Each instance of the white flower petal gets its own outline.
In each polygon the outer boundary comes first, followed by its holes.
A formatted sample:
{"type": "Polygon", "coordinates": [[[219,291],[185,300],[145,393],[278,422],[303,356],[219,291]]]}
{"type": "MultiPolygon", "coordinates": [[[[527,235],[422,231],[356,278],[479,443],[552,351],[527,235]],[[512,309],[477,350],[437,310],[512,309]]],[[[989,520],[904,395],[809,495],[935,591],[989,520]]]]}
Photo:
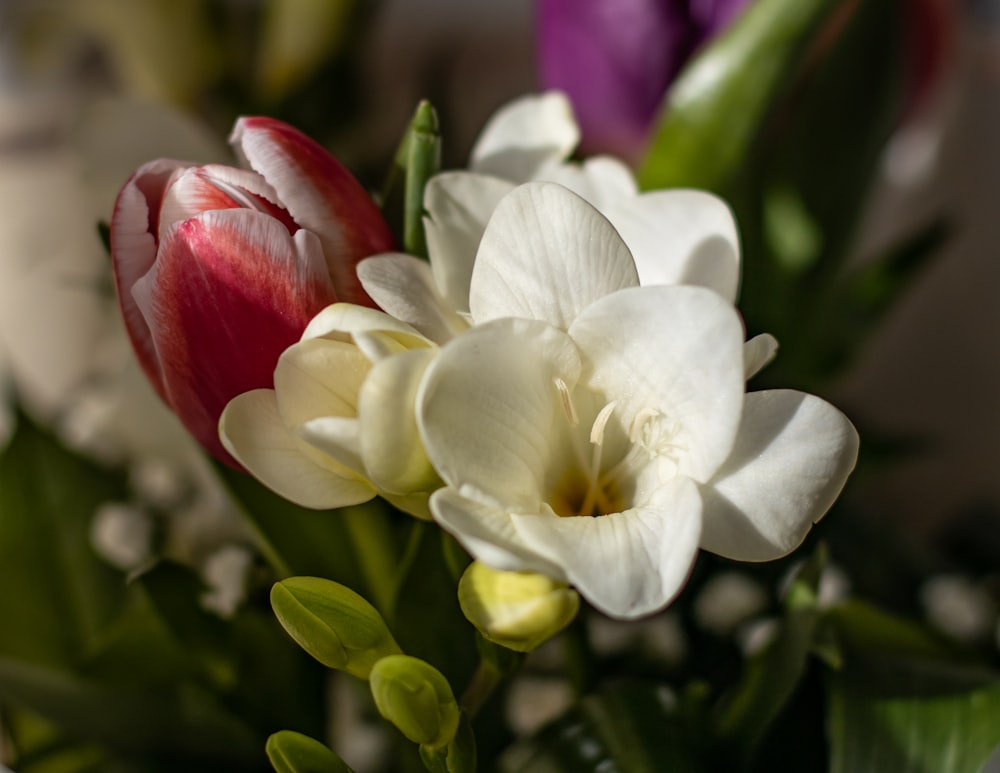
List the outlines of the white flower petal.
{"type": "Polygon", "coordinates": [[[638,278],[629,250],[606,218],[584,200],[564,187],[551,183],[530,183],[516,189],[500,202],[484,234],[474,268],[470,293],[470,308],[476,324],[497,318],[515,316],[547,321],[565,330],[581,311],[598,299],[619,289],[636,286],[638,278]]]}
{"type": "Polygon", "coordinates": [[[494,175],[517,182],[524,182],[533,178],[538,169],[551,162],[566,159],[579,143],[579,131],[568,99],[563,93],[552,91],[543,94],[523,97],[508,104],[492,115],[480,134],[471,154],[470,167],[473,171],[494,175]]]}
{"type": "Polygon", "coordinates": [[[385,359],[373,366],[362,387],[358,407],[361,449],[367,475],[381,491],[402,495],[439,487],[441,482],[428,459],[418,432],[415,410],[418,389],[426,369],[439,353],[434,350],[416,349],[385,359]]]}
{"type": "Polygon", "coordinates": [[[559,440],[553,429],[557,417],[564,421],[556,377],[572,387],[580,370],[575,346],[566,335],[544,323],[530,320],[507,319],[475,327],[448,343],[427,370],[418,398],[418,421],[426,452],[443,480],[463,493],[467,487],[481,492],[519,512],[538,512],[541,504],[549,462],[559,440]]]}
{"type": "Polygon", "coordinates": [[[322,339],[312,339],[295,343],[281,355],[275,368],[274,381],[280,412],[287,426],[297,429],[301,425],[313,419],[326,416],[356,418],[358,393],[371,364],[354,344],[322,339]]]}
{"type": "Polygon", "coordinates": [[[349,335],[362,330],[382,330],[407,334],[420,339],[420,335],[411,326],[396,319],[382,311],[348,303],[335,303],[323,309],[312,319],[302,336],[302,340],[317,338],[329,338],[333,340],[346,340],[349,335]]]}
{"type": "Polygon", "coordinates": [[[526,547],[514,528],[510,514],[500,506],[464,496],[450,488],[441,488],[430,497],[430,507],[436,521],[451,534],[478,560],[496,569],[508,571],[530,570],[542,573],[565,582],[565,575],[559,567],[539,557],[526,547]]]}
{"type": "Polygon", "coordinates": [[[429,263],[413,256],[396,253],[390,253],[367,258],[360,262],[357,269],[362,286],[372,299],[386,312],[393,317],[410,325],[434,342],[443,343],[469,326],[444,299],[438,290],[429,263]]]}
{"type": "Polygon", "coordinates": [[[361,452],[360,424],[356,418],[335,416],[320,416],[296,426],[295,431],[298,436],[313,449],[355,472],[358,477],[367,478],[361,452]]]}
{"type": "Polygon", "coordinates": [[[425,232],[433,275],[439,291],[452,311],[465,314],[469,309],[469,291],[474,262],[486,225],[501,199],[516,187],[513,183],[493,177],[465,172],[450,172],[436,175],[429,180],[424,195],[424,206],[428,214],[424,219],[425,232]]]}
{"type": "Polygon", "coordinates": [[[586,368],[581,382],[617,401],[616,414],[624,419],[626,428],[644,412],[654,421],[656,434],[678,450],[678,473],[705,482],[728,456],[738,427],[744,394],[742,324],[734,308],[713,291],[690,286],[658,286],[627,289],[602,299],[585,310],[568,331],[580,350],[586,368]]]}
{"type": "Polygon", "coordinates": [[[332,460],[323,465],[303,449],[305,445],[282,422],[273,390],[255,390],[238,396],[228,404],[220,419],[220,437],[225,448],[255,477],[277,494],[301,506],[316,509],[326,509],[357,504],[370,500],[376,493],[372,486],[332,460]]]}
{"type": "Polygon", "coordinates": [[[702,548],[736,560],[765,561],[781,557],[799,545],[812,525],[823,517],[840,492],[856,461],[859,441],[855,428],[839,410],[817,397],[792,390],[771,390],[747,394],[739,436],[729,459],[702,492],[705,502],[705,518],[702,548]]]}
{"type": "Polygon", "coordinates": [[[671,284],[692,284],[712,288],[730,302],[735,301],[739,285],[740,267],[739,239],[735,220],[727,204],[718,197],[703,191],[678,189],[649,192],[603,209],[631,250],[642,285],[671,284]]]}
{"type": "Polygon", "coordinates": [[[597,517],[567,517],[536,515],[512,515],[514,528],[527,546],[563,568],[568,581],[597,609],[615,618],[632,619],[661,610],[678,594],[696,558],[701,530],[701,503],[696,486],[686,478],[678,477],[660,492],[656,502],[650,506],[597,517]]]}
{"type": "Polygon", "coordinates": [[[752,338],[744,343],[744,377],[749,380],[773,360],[776,355],[779,345],[777,340],[771,334],[763,333],[752,338]]]}
{"type": "Polygon", "coordinates": [[[540,171],[537,180],[559,183],[576,193],[603,212],[625,201],[634,201],[638,195],[638,188],[630,168],[619,159],[609,156],[596,156],[588,159],[582,163],[559,163],[540,171]]]}

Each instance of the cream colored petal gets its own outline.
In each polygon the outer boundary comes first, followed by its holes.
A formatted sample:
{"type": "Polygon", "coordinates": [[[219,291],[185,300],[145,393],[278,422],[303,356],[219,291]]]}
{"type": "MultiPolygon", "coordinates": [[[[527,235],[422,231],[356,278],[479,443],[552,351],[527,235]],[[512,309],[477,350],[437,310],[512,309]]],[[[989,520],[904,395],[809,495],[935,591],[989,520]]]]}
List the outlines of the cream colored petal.
{"type": "Polygon", "coordinates": [[[701,530],[701,502],[697,488],[689,479],[679,477],[660,491],[656,501],[649,506],[597,517],[582,516],[561,518],[553,515],[512,515],[511,519],[516,533],[529,548],[562,568],[568,581],[598,610],[618,619],[635,619],[661,610],[680,592],[696,558],[701,530]]]}
{"type": "Polygon", "coordinates": [[[623,288],[637,286],[638,278],[631,256],[624,242],[604,216],[584,200],[564,187],[553,183],[530,183],[513,190],[498,206],[484,234],[473,272],[470,294],[470,308],[476,324],[503,317],[514,316],[546,321],[565,330],[581,311],[598,299],[623,288]]]}
{"type": "Polygon", "coordinates": [[[547,472],[553,455],[560,453],[561,436],[555,429],[567,423],[557,378],[571,389],[581,367],[575,347],[565,334],[544,323],[529,320],[507,319],[473,328],[446,345],[428,369],[418,396],[418,423],[427,453],[442,479],[460,491],[471,486],[516,511],[537,512],[543,499],[547,472]]]}
{"type": "Polygon", "coordinates": [[[287,426],[295,428],[313,419],[330,416],[352,418],[356,416],[358,395],[363,381],[370,368],[369,361],[354,344],[313,338],[296,344],[287,349],[279,359],[275,370],[274,381],[279,409],[287,426]]]}
{"type": "Polygon", "coordinates": [[[615,411],[636,438],[648,443],[652,450],[675,457],[679,473],[701,481],[708,480],[728,456],[739,424],[744,392],[742,323],[734,308],[713,291],[692,286],[655,286],[627,289],[596,302],[582,313],[569,332],[581,351],[585,367],[582,383],[618,402],[615,411]]]}
{"type": "Polygon", "coordinates": [[[513,183],[493,177],[466,172],[448,172],[433,176],[428,182],[424,196],[424,205],[427,212],[424,222],[432,272],[437,288],[451,311],[458,313],[468,313],[470,284],[474,263],[486,225],[501,199],[515,187],[513,183]]]}
{"type": "Polygon", "coordinates": [[[731,303],[736,299],[740,275],[740,257],[739,240],[735,220],[728,206],[722,199],[703,191],[674,189],[646,193],[603,210],[625,241],[632,253],[642,285],[673,284],[692,284],[712,288],[731,303]]]}
{"type": "Polygon", "coordinates": [[[755,336],[744,343],[744,370],[745,378],[749,380],[773,360],[776,355],[779,345],[777,340],[772,335],[766,333],[755,336]]]}
{"type": "Polygon", "coordinates": [[[443,484],[427,458],[418,430],[416,418],[416,401],[419,386],[427,368],[437,355],[437,350],[420,349],[406,352],[385,359],[373,366],[361,389],[358,411],[360,427],[360,447],[367,475],[380,490],[398,495],[436,489],[443,484]]]}
{"type": "Polygon", "coordinates": [[[541,168],[553,162],[567,159],[579,142],[579,132],[568,98],[560,92],[552,91],[543,94],[523,97],[508,104],[495,113],[485,125],[472,151],[469,166],[475,172],[493,175],[516,182],[523,182],[533,179],[541,168]]]}
{"type": "Polygon", "coordinates": [[[366,258],[358,266],[358,275],[363,287],[372,299],[389,315],[412,326],[422,334],[434,342],[442,344],[469,326],[444,299],[436,286],[430,265],[426,261],[404,254],[390,253],[366,258]]]}
{"type": "Polygon", "coordinates": [[[820,520],[837,498],[856,462],[859,442],[856,430],[841,412],[818,397],[791,390],[770,390],[748,394],[737,441],[729,459],[702,491],[705,502],[705,524],[701,547],[729,558],[750,561],[771,561],[788,553],[800,544],[814,523],[820,520]]]}
{"type": "Polygon", "coordinates": [[[327,509],[362,503],[376,495],[372,486],[332,460],[325,464],[307,453],[304,443],[287,428],[279,413],[273,390],[256,390],[239,396],[228,404],[220,419],[220,436],[224,446],[251,474],[276,493],[301,506],[316,509],[327,509]]]}

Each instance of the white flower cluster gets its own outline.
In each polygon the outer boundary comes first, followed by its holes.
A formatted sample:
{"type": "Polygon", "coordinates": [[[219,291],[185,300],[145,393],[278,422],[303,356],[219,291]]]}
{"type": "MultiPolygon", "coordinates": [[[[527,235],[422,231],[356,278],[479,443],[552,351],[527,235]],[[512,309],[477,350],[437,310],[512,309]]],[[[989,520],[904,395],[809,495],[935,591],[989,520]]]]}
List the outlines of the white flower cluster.
{"type": "Polygon", "coordinates": [[[837,497],[857,458],[858,435],[844,414],[816,397],[787,389],[746,393],[746,381],[773,357],[777,343],[767,334],[747,341],[735,301],[740,270],[737,228],[728,206],[711,194],[683,189],[640,194],[628,168],[610,157],[568,164],[579,135],[566,99],[554,93],[517,101],[490,120],[472,155],[471,170],[432,177],[425,198],[429,263],[403,254],[372,256],[358,267],[363,286],[385,312],[338,304],[323,311],[276,365],[274,389],[245,393],[228,404],[219,426],[225,447],[253,474],[283,496],[308,507],[326,508],[358,503],[378,494],[417,516],[432,517],[479,560],[498,569],[535,571],[573,585],[593,606],[613,617],[632,619],[663,609],[681,589],[700,547],[737,560],[769,561],[793,550],[837,497]]]}

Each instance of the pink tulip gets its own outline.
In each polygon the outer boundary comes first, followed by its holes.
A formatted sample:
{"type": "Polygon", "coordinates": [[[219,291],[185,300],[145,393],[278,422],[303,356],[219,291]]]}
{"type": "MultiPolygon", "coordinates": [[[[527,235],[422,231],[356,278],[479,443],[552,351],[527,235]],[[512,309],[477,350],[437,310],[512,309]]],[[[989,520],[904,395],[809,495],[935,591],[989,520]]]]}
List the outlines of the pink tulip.
{"type": "Polygon", "coordinates": [[[251,389],[272,387],[274,367],[281,352],[298,339],[311,317],[335,300],[374,306],[359,284],[354,267],[364,256],[394,249],[393,238],[378,207],[356,179],[321,146],[288,125],[273,119],[253,117],[238,120],[230,139],[244,168],[216,165],[198,166],[170,160],[149,161],[131,176],[117,198],[111,225],[111,246],[114,274],[124,321],[138,359],[157,392],[201,444],[216,458],[238,467],[218,440],[217,421],[228,400],[251,389]]]}

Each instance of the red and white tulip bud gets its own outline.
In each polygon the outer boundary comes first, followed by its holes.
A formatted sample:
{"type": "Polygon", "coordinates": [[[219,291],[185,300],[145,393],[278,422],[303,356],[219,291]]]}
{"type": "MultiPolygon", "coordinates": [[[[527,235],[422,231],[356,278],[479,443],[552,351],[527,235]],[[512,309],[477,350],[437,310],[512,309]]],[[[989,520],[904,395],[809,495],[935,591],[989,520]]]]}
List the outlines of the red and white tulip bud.
{"type": "Polygon", "coordinates": [[[379,208],[357,180],[327,150],[292,127],[271,118],[239,118],[230,140],[243,167],[216,165],[199,166],[171,160],[152,161],[139,168],[126,183],[117,200],[111,224],[111,247],[116,289],[128,333],[141,365],[158,393],[200,443],[217,459],[236,465],[218,440],[218,417],[231,398],[253,389],[270,387],[278,356],[299,338],[312,316],[336,300],[374,306],[358,281],[354,267],[363,257],[393,249],[394,241],[379,208]]]}

